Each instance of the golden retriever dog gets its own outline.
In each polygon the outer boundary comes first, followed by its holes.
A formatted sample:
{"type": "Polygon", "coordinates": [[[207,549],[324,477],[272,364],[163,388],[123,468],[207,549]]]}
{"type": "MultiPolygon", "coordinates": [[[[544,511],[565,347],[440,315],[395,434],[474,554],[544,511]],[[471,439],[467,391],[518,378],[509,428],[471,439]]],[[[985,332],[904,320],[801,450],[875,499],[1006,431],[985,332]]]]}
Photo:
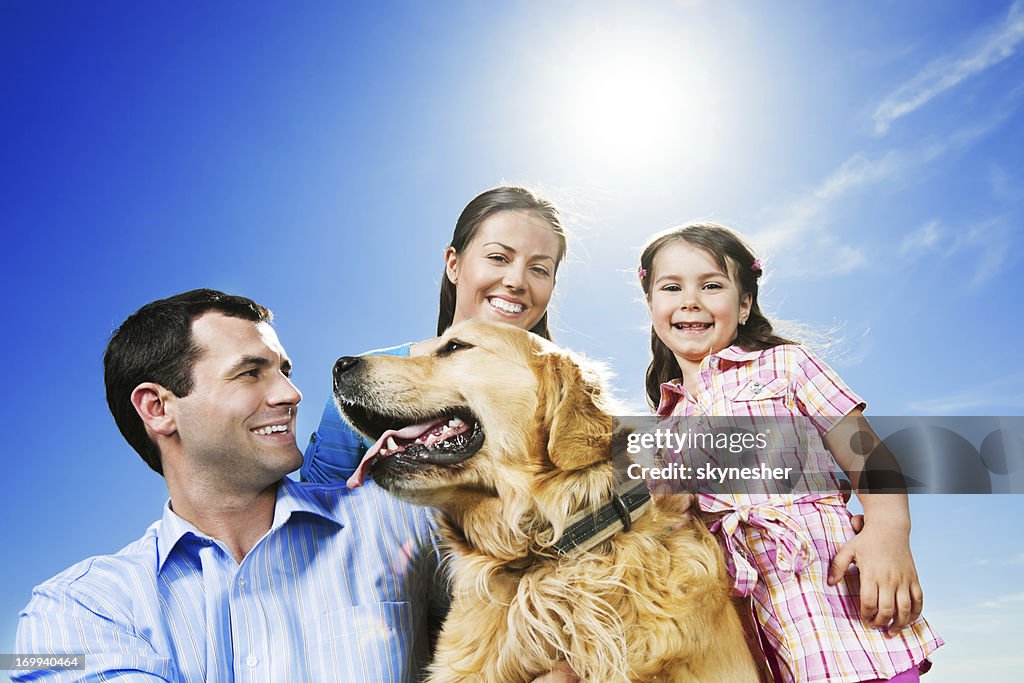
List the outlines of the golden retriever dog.
{"type": "Polygon", "coordinates": [[[358,485],[369,470],[380,486],[409,501],[439,508],[444,542],[451,553],[452,604],[438,641],[429,681],[527,682],[565,661],[585,681],[755,682],[760,680],[733,603],[722,551],[706,528],[667,496],[652,504],[642,481],[626,481],[633,490],[634,519],[621,519],[582,548],[559,549],[558,544],[577,519],[594,519],[622,490],[622,468],[612,457],[626,445],[617,435],[601,379],[582,362],[537,336],[512,327],[469,321],[448,329],[429,355],[414,357],[369,356],[340,358],[334,369],[335,401],[348,422],[375,441],[349,485],[358,485]]]}

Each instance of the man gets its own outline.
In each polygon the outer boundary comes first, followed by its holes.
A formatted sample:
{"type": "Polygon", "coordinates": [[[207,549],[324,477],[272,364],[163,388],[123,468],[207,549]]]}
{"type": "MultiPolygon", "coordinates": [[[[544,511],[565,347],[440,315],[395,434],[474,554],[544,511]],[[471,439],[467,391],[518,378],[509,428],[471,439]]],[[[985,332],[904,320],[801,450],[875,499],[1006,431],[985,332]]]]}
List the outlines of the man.
{"type": "Polygon", "coordinates": [[[412,681],[428,657],[427,607],[437,559],[426,512],[392,498],[373,485],[358,489],[295,483],[284,476],[302,464],[294,433],[296,410],[302,396],[290,380],[291,363],[271,326],[271,311],[248,299],[202,288],[150,303],[128,318],[112,336],[104,356],[107,402],[121,433],[152,469],[164,475],[170,498],[161,517],[140,539],[115,554],[87,559],[37,587],[19,622],[16,652],[38,654],[84,654],[85,671],[16,672],[14,680],[104,680],[121,677],[133,681],[412,681]]]}

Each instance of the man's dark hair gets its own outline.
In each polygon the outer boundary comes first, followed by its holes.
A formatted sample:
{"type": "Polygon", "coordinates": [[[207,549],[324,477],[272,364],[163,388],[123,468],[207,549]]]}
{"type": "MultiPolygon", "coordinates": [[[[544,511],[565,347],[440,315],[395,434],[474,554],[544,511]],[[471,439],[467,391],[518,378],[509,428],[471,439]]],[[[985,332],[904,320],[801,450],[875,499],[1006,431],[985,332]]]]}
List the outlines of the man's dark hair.
{"type": "Polygon", "coordinates": [[[256,322],[270,322],[273,316],[270,310],[247,298],[208,289],[197,289],[146,304],[126,319],[113,333],[104,353],[104,376],[108,406],[122,435],[151,468],[162,475],[163,471],[159,449],[149,436],[131,401],[132,392],[140,383],[151,382],[161,385],[178,397],[187,396],[193,388],[193,367],[202,350],[193,340],[191,328],[194,320],[211,311],[256,322]]]}

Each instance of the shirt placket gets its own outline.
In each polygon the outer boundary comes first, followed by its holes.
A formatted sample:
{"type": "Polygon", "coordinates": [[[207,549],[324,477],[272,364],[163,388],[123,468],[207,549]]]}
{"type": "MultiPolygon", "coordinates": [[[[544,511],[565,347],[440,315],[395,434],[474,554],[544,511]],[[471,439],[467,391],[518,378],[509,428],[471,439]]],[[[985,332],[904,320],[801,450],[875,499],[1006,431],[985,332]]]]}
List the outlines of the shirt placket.
{"type": "Polygon", "coordinates": [[[269,649],[273,642],[270,626],[258,579],[254,574],[254,568],[260,566],[259,555],[265,541],[264,537],[246,556],[241,563],[231,572],[230,583],[228,587],[230,616],[232,625],[231,634],[234,656],[235,681],[257,683],[274,681],[276,677],[272,669],[273,662],[269,649]]]}
{"type": "Polygon", "coordinates": [[[709,426],[710,418],[714,416],[714,398],[716,394],[716,378],[718,366],[720,361],[716,355],[710,355],[702,361],[699,373],[698,391],[691,395],[694,405],[694,415],[698,417],[696,425],[698,429],[703,429],[709,426]]]}
{"type": "Polygon", "coordinates": [[[225,550],[211,539],[204,539],[199,551],[206,612],[205,619],[207,639],[206,648],[205,675],[204,680],[212,682],[229,682],[235,680],[233,663],[234,657],[232,630],[235,625],[232,621],[230,602],[231,583],[234,570],[234,563],[225,550]]]}

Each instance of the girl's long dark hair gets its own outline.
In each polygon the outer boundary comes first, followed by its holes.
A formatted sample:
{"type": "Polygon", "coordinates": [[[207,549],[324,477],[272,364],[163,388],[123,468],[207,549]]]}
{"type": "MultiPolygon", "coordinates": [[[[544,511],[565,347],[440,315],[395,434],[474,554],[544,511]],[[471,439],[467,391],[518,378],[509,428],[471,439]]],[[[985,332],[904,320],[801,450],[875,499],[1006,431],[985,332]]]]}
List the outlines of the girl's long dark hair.
{"type": "MultiPolygon", "coordinates": [[[[551,228],[559,242],[559,250],[555,266],[556,272],[567,251],[566,234],[557,209],[553,203],[536,195],[528,189],[517,186],[499,186],[482,193],[469,202],[458,218],[449,247],[461,254],[474,237],[483,221],[494,214],[504,211],[528,211],[545,221],[551,228]]],[[[443,270],[441,280],[437,335],[441,335],[453,323],[456,305],[456,289],[443,270]]],[[[548,311],[543,315],[530,331],[547,339],[551,339],[548,323],[548,311]]]]}
{"type": "MultiPolygon", "coordinates": [[[[650,299],[650,286],[654,279],[653,263],[658,251],[673,242],[682,241],[703,249],[715,258],[724,272],[734,274],[739,286],[741,298],[749,294],[751,298],[751,308],[746,323],[738,327],[736,345],[748,351],[763,350],[779,345],[797,343],[774,334],[772,322],[761,312],[758,301],[758,281],[762,271],[751,248],[732,229],[713,223],[694,223],[668,230],[653,237],[643,248],[640,261],[640,280],[646,299],[650,299]]],[[[660,400],[662,384],[679,377],[681,371],[673,353],[657,336],[652,325],[651,332],[652,359],[646,374],[646,395],[651,406],[656,408],[660,400]]]]}

